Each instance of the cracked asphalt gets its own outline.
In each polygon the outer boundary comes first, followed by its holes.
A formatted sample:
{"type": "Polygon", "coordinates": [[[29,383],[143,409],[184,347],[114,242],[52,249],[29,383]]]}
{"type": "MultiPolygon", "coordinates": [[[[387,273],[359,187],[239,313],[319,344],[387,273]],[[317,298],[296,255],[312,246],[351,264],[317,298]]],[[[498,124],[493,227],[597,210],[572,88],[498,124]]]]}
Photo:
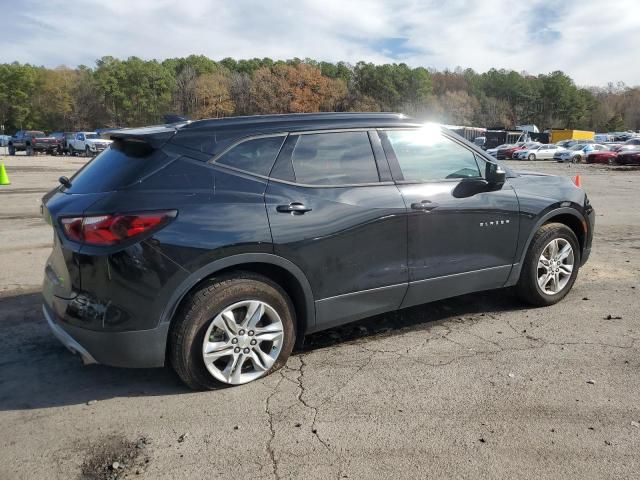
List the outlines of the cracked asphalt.
{"type": "Polygon", "coordinates": [[[0,188],[0,378],[0,479],[143,478],[147,479],[262,478],[266,479],[477,478],[611,478],[640,478],[640,211],[636,207],[640,185],[640,171],[595,166],[521,162],[517,167],[566,175],[579,173],[598,215],[592,258],[581,271],[573,290],[561,304],[536,310],[522,305],[507,291],[487,292],[460,297],[369,319],[308,337],[304,350],[295,353],[281,371],[249,385],[203,393],[187,391],[169,369],[129,370],[84,365],[54,340],[41,317],[39,291],[42,266],[48,253],[51,231],[38,218],[38,200],[62,174],[70,174],[85,161],[78,158],[18,157],[4,159],[13,185],[0,188]]]}

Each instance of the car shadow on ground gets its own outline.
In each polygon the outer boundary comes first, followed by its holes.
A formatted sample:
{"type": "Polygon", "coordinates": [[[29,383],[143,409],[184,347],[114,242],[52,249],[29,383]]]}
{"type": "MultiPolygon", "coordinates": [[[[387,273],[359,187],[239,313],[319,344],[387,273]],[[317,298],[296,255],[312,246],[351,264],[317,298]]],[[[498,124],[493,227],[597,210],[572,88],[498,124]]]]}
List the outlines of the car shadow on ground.
{"type": "MultiPolygon", "coordinates": [[[[0,411],[37,409],[80,404],[114,398],[144,396],[158,396],[190,393],[170,368],[146,369],[125,369],[96,365],[83,366],[79,358],[66,350],[50,332],[41,314],[41,297],[39,293],[0,297],[0,356],[0,411]]],[[[302,349],[293,353],[298,355],[348,342],[373,341],[376,337],[402,334],[409,330],[428,330],[444,322],[465,317],[482,317],[487,312],[522,310],[522,305],[506,291],[493,291],[468,295],[377,316],[308,336],[302,349]]]]}

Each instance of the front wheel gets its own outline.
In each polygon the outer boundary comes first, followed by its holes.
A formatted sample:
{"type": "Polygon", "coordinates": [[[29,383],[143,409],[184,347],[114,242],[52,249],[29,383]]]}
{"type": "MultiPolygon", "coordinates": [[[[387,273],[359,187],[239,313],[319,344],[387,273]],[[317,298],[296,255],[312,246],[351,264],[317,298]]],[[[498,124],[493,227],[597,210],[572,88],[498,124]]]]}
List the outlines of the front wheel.
{"type": "Polygon", "coordinates": [[[238,273],[211,280],[196,291],[190,294],[179,311],[171,329],[169,349],[171,364],[183,382],[193,389],[200,390],[213,389],[222,385],[238,385],[247,383],[272,373],[284,365],[292,351],[295,341],[295,312],[291,301],[282,288],[267,278],[251,273],[238,273]]]}
{"type": "Polygon", "coordinates": [[[528,249],[516,289],[519,297],[526,302],[538,306],[545,306],[555,304],[567,295],[574,283],[577,276],[580,264],[580,250],[577,238],[573,231],[565,225],[560,223],[550,223],[542,226],[535,234],[528,249]]]}
{"type": "Polygon", "coordinates": [[[26,155],[29,156],[33,156],[34,154],[34,150],[32,146],[26,146],[25,151],[26,155]]]}
{"type": "Polygon", "coordinates": [[[534,161],[536,158],[535,154],[531,153],[533,154],[529,154],[528,159],[530,161],[534,161]]]}
{"type": "Polygon", "coordinates": [[[9,145],[8,148],[8,154],[11,156],[15,156],[16,152],[16,150],[14,146],[13,145],[9,145]]]}
{"type": "Polygon", "coordinates": [[[579,155],[577,155],[572,158],[572,163],[580,163],[582,159],[583,158],[579,155]]]}
{"type": "Polygon", "coordinates": [[[92,155],[90,148],[87,146],[85,149],[85,157],[91,157],[92,155]]]}

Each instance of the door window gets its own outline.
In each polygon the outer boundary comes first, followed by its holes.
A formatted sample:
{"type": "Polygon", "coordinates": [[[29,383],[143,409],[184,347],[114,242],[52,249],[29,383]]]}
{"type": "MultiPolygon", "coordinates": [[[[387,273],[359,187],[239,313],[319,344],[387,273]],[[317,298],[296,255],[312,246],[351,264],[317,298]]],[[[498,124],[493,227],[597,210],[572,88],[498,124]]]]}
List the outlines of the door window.
{"type": "Polygon", "coordinates": [[[426,127],[421,129],[409,130],[392,130],[386,131],[388,142],[394,152],[405,181],[426,182],[452,179],[471,178],[480,178],[481,174],[473,152],[443,135],[439,129],[426,127]]]}
{"type": "Polygon", "coordinates": [[[255,138],[245,141],[236,145],[216,159],[215,163],[229,166],[260,175],[267,176],[271,169],[286,136],[274,136],[270,137],[255,138]]]}
{"type": "Polygon", "coordinates": [[[374,183],[380,181],[372,149],[367,132],[347,132],[308,134],[300,135],[291,155],[292,165],[297,183],[312,185],[341,185],[374,183]]]}

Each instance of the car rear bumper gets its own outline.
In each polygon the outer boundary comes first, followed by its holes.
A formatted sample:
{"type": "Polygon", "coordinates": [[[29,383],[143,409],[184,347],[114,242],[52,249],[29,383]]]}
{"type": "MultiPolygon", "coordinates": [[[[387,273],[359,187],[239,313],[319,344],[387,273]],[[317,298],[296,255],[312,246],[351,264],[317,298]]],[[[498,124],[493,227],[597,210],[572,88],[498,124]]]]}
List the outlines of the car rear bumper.
{"type": "MultiPolygon", "coordinates": [[[[97,363],[115,367],[142,368],[160,367],[164,365],[165,359],[169,323],[160,324],[156,329],[118,332],[90,330],[67,324],[56,314],[54,310],[46,301],[43,305],[43,312],[47,322],[53,333],[71,352],[79,354],[85,364],[97,363]]],[[[63,298],[56,301],[64,302],[63,298]]]]}

